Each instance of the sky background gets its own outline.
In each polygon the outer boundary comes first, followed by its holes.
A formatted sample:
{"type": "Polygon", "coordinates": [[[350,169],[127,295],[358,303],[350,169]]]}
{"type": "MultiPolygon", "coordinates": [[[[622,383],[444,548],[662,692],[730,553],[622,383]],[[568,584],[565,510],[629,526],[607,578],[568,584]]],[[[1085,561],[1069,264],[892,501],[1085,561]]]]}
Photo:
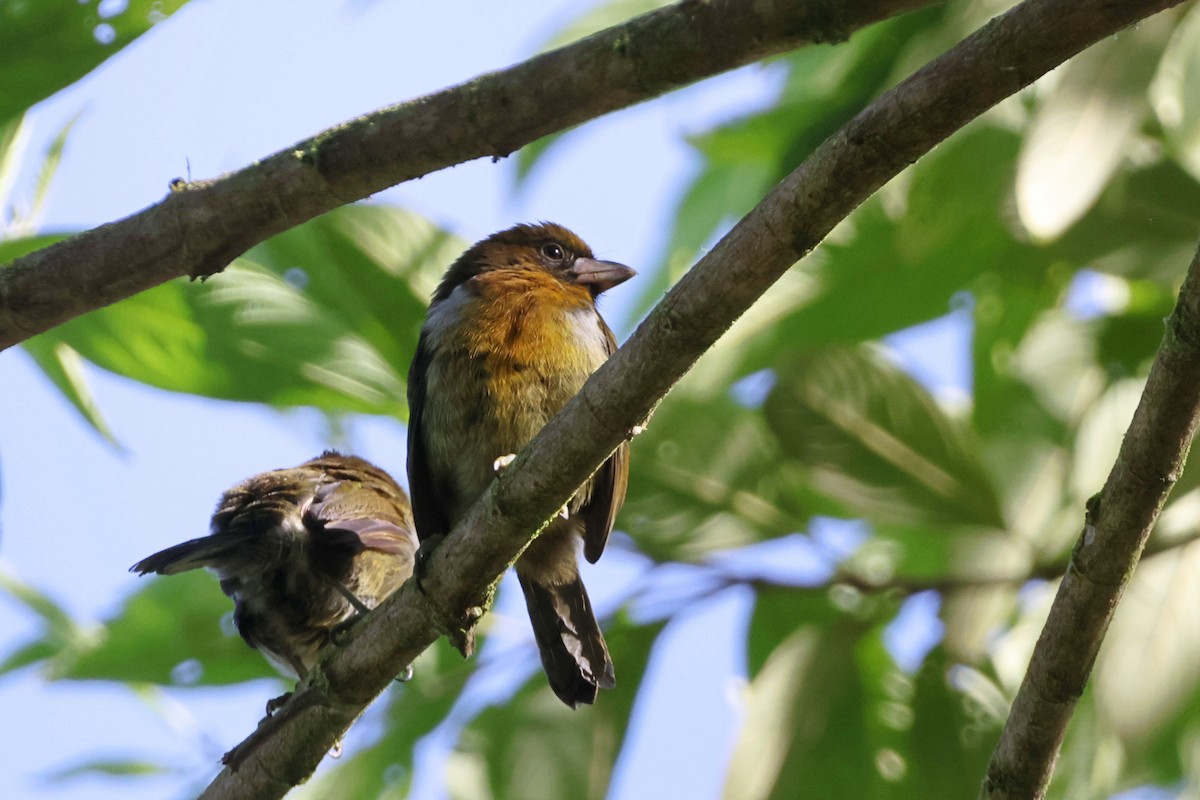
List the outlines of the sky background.
{"type": "MultiPolygon", "coordinates": [[[[87,78],[34,110],[29,160],[34,163],[63,124],[77,114],[43,224],[44,231],[81,230],[128,215],[161,199],[173,177],[208,178],[238,168],[346,119],[521,61],[586,6],[569,0],[449,0],[426,4],[361,0],[195,0],[87,78]]],[[[220,492],[252,473],[303,462],[328,444],[322,417],[163,392],[90,368],[96,400],[122,447],[118,450],[96,436],[18,348],[0,354],[0,567],[50,594],[83,622],[103,619],[142,583],[126,571],[131,563],[167,545],[202,534],[220,492]]],[[[513,163],[478,160],[384,192],[374,199],[417,210],[470,242],[517,222],[550,219],[577,230],[600,256],[646,269],[659,262],[677,199],[697,161],[683,140],[687,134],[769,103],[781,78],[777,70],[753,66],[583,126],[555,149],[525,188],[514,189],[513,163]]],[[[108,684],[49,684],[29,669],[0,679],[0,707],[9,721],[0,737],[0,797],[69,799],[175,797],[185,785],[178,776],[135,781],[88,777],[49,783],[45,775],[84,760],[145,754],[179,764],[186,779],[206,778],[221,753],[248,734],[279,685],[265,680],[234,690],[133,691],[108,684]]],[[[623,799],[651,797],[669,780],[672,796],[715,799],[736,733],[743,658],[734,641],[750,605],[746,592],[725,592],[671,625],[653,659],[610,796],[623,799]]],[[[963,312],[893,338],[897,358],[936,392],[963,392],[968,386],[963,312]]],[[[348,429],[350,449],[403,476],[404,428],[396,421],[358,418],[348,429]]],[[[643,562],[618,547],[586,575],[599,613],[610,612],[643,562]]],[[[0,595],[0,656],[37,633],[36,620],[8,598],[0,595]]],[[[770,554],[773,565],[794,576],[815,575],[827,567],[820,550],[795,542],[770,554]]],[[[895,648],[930,634],[936,601],[918,596],[892,638],[895,648]]],[[[517,642],[530,638],[519,600],[509,591],[498,606],[497,630],[517,642]]],[[[626,309],[640,291],[636,280],[615,290],[604,311],[623,340],[631,328],[626,309]]],[[[418,775],[414,797],[437,797],[441,774],[435,753],[418,775]]],[[[816,539],[835,551],[854,538],[853,530],[830,524],[816,539]]]]}

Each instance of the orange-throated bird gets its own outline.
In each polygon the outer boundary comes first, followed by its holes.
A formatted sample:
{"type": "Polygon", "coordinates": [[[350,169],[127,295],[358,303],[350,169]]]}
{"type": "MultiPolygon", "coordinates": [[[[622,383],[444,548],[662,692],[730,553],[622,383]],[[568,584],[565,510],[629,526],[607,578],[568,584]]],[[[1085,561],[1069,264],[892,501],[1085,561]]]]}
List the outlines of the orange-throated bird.
{"type": "MultiPolygon", "coordinates": [[[[589,376],[616,350],[616,339],[595,308],[596,296],[636,274],[628,266],[595,259],[589,247],[572,232],[556,224],[518,225],[473,245],[448,269],[432,299],[409,375],[408,475],[418,533],[425,547],[447,534],[486,489],[505,456],[519,452],[577,392],[589,376]]],[[[599,559],[625,495],[628,470],[628,445],[624,442],[569,502],[515,564],[544,668],[555,694],[570,706],[593,702],[599,689],[616,685],[613,666],[578,570],[577,553],[580,540],[589,563],[599,559]]]]}
{"type": "Polygon", "coordinates": [[[211,520],[211,535],[167,548],[133,565],[131,572],[170,575],[206,566],[218,574],[222,590],[235,601],[235,626],[248,644],[260,650],[282,672],[302,679],[315,664],[320,650],[343,625],[378,605],[411,576],[417,545],[408,496],[389,474],[362,459],[329,451],[297,467],[264,472],[245,480],[224,493],[211,520]]]}

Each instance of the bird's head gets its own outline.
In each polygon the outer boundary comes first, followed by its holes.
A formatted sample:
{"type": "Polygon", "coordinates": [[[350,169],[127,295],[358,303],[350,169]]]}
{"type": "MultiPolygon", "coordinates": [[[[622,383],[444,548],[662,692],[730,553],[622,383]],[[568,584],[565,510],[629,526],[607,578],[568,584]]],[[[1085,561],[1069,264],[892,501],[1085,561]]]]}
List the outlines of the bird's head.
{"type": "Polygon", "coordinates": [[[569,229],[554,223],[543,222],[538,224],[521,224],[492,235],[474,245],[460,256],[447,271],[433,297],[434,302],[445,300],[457,286],[484,273],[496,271],[544,271],[564,283],[586,288],[593,298],[636,275],[635,270],[622,264],[596,259],[588,245],[569,229]]]}

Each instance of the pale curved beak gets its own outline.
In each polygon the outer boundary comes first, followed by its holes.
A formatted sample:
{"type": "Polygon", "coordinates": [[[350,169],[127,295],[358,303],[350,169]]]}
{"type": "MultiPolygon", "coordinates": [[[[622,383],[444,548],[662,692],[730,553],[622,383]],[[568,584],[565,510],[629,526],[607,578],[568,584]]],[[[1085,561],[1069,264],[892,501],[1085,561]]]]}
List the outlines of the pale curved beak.
{"type": "Polygon", "coordinates": [[[631,278],[637,274],[635,270],[625,265],[619,263],[586,258],[577,258],[574,263],[565,273],[573,283],[587,286],[597,295],[631,278]]]}

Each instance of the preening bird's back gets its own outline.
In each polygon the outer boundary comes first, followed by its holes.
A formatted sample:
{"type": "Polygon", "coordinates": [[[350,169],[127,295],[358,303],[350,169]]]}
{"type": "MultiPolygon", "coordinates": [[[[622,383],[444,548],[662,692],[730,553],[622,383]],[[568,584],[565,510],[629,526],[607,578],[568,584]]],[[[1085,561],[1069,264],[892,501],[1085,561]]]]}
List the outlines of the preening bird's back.
{"type": "Polygon", "coordinates": [[[422,425],[430,471],[437,476],[452,476],[454,502],[450,521],[457,521],[493,478],[492,463],[496,457],[520,451],[578,391],[589,376],[607,359],[611,334],[599,316],[586,289],[565,284],[543,271],[510,271],[485,272],[456,287],[450,296],[431,307],[423,333],[431,354],[426,375],[426,397],[437,398],[422,409],[422,425]]]}
{"type": "Polygon", "coordinates": [[[226,492],[213,518],[213,534],[247,541],[239,558],[225,559],[212,565],[221,579],[221,588],[235,600],[235,623],[244,640],[265,653],[283,671],[302,675],[315,661],[320,648],[327,643],[330,629],[353,616],[355,610],[331,581],[339,581],[368,607],[375,607],[411,575],[415,536],[401,537],[401,547],[385,551],[367,548],[352,528],[339,529],[339,524],[353,526],[355,520],[389,519],[412,528],[407,506],[399,503],[404,494],[389,476],[361,459],[336,455],[315,459],[295,469],[264,473],[226,492]]]}

